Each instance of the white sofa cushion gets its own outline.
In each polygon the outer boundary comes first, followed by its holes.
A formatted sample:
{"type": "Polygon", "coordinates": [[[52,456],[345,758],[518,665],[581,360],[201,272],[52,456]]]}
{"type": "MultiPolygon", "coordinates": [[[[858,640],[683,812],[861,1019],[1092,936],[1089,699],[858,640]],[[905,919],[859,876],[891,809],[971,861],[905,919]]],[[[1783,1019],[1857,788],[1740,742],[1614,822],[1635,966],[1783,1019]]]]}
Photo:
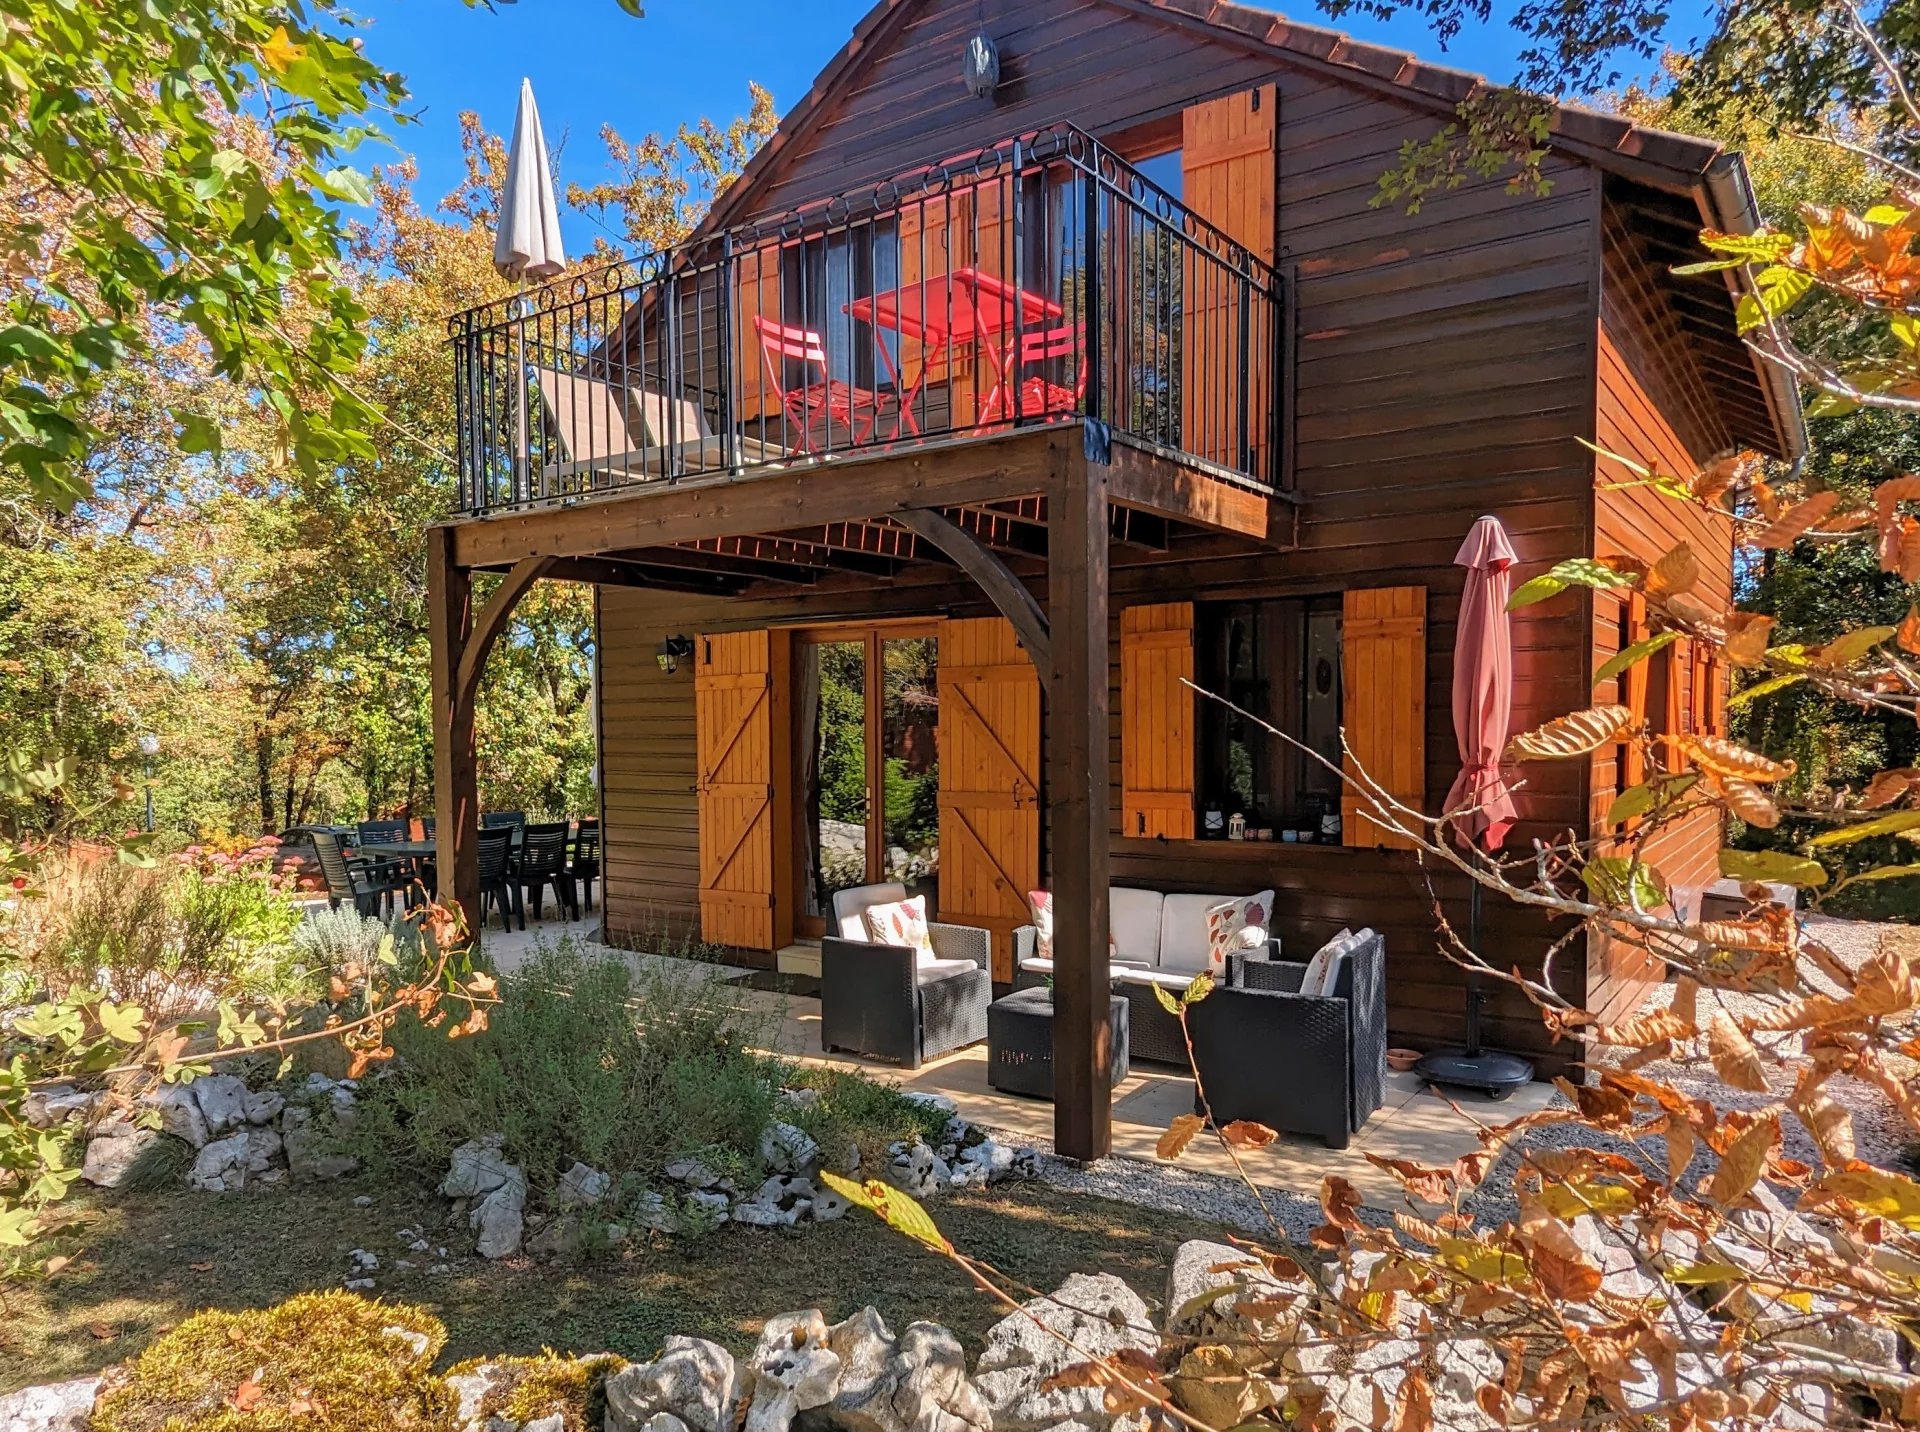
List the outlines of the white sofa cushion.
{"type": "Polygon", "coordinates": [[[1209,968],[1208,911],[1221,903],[1221,896],[1180,893],[1165,896],[1161,923],[1159,968],[1187,974],[1195,974],[1209,968]]]}
{"type": "MultiPolygon", "coordinates": [[[[1164,896],[1160,892],[1114,886],[1109,891],[1113,959],[1156,967],[1161,961],[1164,896]]],[[[1201,952],[1204,959],[1204,922],[1202,922],[1201,952]]]]}
{"type": "Polygon", "coordinates": [[[1372,933],[1369,929],[1355,932],[1345,928],[1324,944],[1310,959],[1303,974],[1299,994],[1318,997],[1326,995],[1336,983],[1340,959],[1359,942],[1372,933]]]}
{"type": "Polygon", "coordinates": [[[852,887],[835,892],[831,902],[839,939],[869,943],[869,936],[863,913],[869,906],[905,900],[907,891],[902,883],[887,882],[860,887],[852,887]]]}
{"type": "MultiPolygon", "coordinates": [[[[1051,975],[1055,969],[1055,961],[1049,958],[1031,957],[1019,961],[1020,968],[1024,971],[1046,975],[1051,975]]],[[[1114,959],[1110,959],[1110,971],[1115,978],[1124,970],[1146,970],[1152,968],[1143,964],[1114,959]]]]}
{"type": "Polygon", "coordinates": [[[1192,981],[1196,972],[1190,972],[1161,969],[1115,968],[1112,973],[1113,983],[1120,984],[1155,985],[1175,992],[1184,991],[1192,981]]]}
{"type": "Polygon", "coordinates": [[[916,979],[918,983],[925,984],[979,968],[971,960],[933,958],[920,960],[916,967],[916,979]]]}

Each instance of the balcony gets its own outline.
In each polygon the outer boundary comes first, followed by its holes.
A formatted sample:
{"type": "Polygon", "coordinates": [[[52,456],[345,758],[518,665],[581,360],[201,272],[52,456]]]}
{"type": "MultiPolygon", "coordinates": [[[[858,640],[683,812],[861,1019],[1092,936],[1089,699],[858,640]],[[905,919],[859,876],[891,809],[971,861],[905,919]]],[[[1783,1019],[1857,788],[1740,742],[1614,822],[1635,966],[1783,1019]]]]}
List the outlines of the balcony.
{"type": "Polygon", "coordinates": [[[1269,492],[1278,482],[1281,291],[1275,271],[1083,132],[1064,126],[1028,134],[796,211],[568,278],[453,317],[462,512],[472,515],[564,503],[641,485],[722,479],[773,466],[827,465],[842,457],[961,441],[1065,421],[1088,421],[1234,484],[1269,492]]]}

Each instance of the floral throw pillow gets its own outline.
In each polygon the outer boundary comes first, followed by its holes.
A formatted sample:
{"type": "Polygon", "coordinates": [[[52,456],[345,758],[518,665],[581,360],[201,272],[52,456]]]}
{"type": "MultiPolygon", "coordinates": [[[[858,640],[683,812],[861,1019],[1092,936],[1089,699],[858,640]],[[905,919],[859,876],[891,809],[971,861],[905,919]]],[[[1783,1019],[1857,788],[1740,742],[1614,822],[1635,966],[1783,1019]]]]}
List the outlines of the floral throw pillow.
{"type": "Polygon", "coordinates": [[[1037,936],[1036,958],[1051,960],[1053,956],[1053,900],[1050,891],[1037,890],[1028,892],[1027,898],[1037,936]]]}
{"type": "Polygon", "coordinates": [[[1209,970],[1217,977],[1224,977],[1229,956],[1259,950],[1267,944],[1274,892],[1268,889],[1255,895],[1226,901],[1207,910],[1209,970]]]}
{"type": "Polygon", "coordinates": [[[870,906],[862,913],[870,941],[875,943],[915,950],[925,960],[933,957],[924,896],[917,896],[901,901],[870,906]]]}

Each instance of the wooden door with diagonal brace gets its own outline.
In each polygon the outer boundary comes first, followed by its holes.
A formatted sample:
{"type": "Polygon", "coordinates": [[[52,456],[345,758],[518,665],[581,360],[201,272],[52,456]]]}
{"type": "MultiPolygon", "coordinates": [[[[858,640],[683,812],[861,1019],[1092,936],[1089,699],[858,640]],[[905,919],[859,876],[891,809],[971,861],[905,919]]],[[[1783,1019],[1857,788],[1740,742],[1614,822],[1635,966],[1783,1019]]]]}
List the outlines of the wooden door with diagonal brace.
{"type": "Polygon", "coordinates": [[[943,922],[988,928],[993,934],[993,980],[1012,980],[1012,930],[1029,921],[1026,893],[1039,887],[1041,871],[1039,785],[1041,754],[1041,697],[1037,672],[1008,622],[1001,618],[947,620],[940,633],[938,746],[940,753],[940,917],[943,922]]]}
{"type": "Polygon", "coordinates": [[[699,813],[699,895],[703,939],[711,943],[760,950],[776,949],[776,826],[774,811],[778,757],[776,712],[785,710],[784,673],[776,669],[785,644],[765,629],[698,637],[695,680],[699,813]]]}

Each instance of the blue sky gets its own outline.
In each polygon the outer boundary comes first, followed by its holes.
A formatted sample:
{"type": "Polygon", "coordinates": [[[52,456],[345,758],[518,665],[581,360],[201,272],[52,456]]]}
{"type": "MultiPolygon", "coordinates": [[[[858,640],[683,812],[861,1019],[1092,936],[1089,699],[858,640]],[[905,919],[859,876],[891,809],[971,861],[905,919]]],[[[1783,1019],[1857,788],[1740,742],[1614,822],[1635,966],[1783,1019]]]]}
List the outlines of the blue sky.
{"type": "MultiPolygon", "coordinates": [[[[799,100],[873,0],[646,0],[646,19],[631,19],[611,0],[524,0],[471,10],[453,0],[359,0],[356,12],[372,22],[365,41],[372,59],[405,75],[422,120],[395,133],[396,147],[419,160],[422,197],[431,203],[461,177],[457,119],[462,109],[476,109],[491,130],[509,131],[522,75],[532,79],[550,146],[560,146],[563,180],[591,183],[607,171],[598,129],[610,121],[631,139],[704,115],[723,121],[745,110],[750,79],[771,88],[782,114],[799,100]]],[[[1350,33],[1500,79],[1512,78],[1521,42],[1500,22],[1471,28],[1444,54],[1419,17],[1407,14],[1390,22],[1340,21],[1350,33]]],[[[571,252],[581,252],[596,232],[587,217],[568,211],[562,219],[571,252]]],[[[1669,39],[1683,44],[1700,22],[1682,17],[1669,39]]],[[[395,158],[394,150],[367,149],[359,157],[364,164],[395,158]]],[[[1677,15],[1697,18],[1704,0],[1680,0],[1677,15]]],[[[1304,21],[1330,23],[1318,11],[1303,5],[1292,10],[1304,21]]]]}

